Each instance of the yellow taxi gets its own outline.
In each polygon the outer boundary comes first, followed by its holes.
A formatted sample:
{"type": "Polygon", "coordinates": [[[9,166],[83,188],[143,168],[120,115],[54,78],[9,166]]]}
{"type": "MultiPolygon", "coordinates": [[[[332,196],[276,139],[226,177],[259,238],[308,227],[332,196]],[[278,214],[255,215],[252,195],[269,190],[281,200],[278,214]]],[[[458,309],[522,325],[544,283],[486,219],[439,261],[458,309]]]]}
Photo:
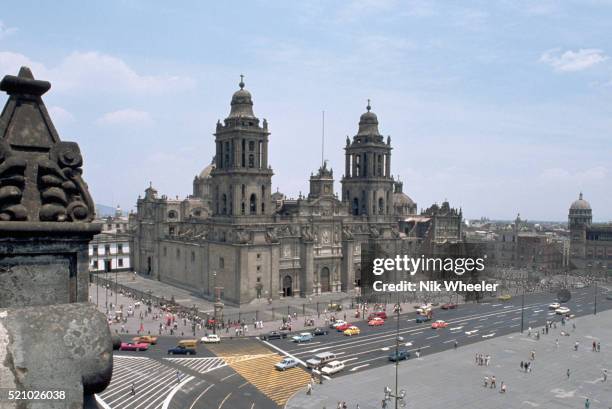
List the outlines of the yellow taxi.
{"type": "Polygon", "coordinates": [[[136,343],[147,343],[149,344],[154,345],[158,342],[157,341],[158,338],[154,336],[144,335],[143,336],[135,337],[133,338],[133,342],[136,343]]]}
{"type": "Polygon", "coordinates": [[[346,335],[349,336],[358,335],[360,334],[360,330],[358,327],[354,326],[350,326],[343,332],[345,336],[346,335]]]}

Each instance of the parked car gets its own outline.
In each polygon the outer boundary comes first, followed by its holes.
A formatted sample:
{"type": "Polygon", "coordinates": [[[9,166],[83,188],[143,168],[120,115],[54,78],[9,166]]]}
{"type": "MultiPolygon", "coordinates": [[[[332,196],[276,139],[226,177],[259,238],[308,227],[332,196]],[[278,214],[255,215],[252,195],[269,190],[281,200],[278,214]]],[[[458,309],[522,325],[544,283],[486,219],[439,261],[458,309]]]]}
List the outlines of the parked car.
{"type": "Polygon", "coordinates": [[[209,334],[209,335],[202,337],[200,341],[202,343],[219,343],[221,342],[221,338],[218,335],[214,334],[209,334]]]}
{"type": "Polygon", "coordinates": [[[144,351],[148,350],[150,344],[142,342],[144,343],[121,343],[121,345],[119,349],[123,351],[144,351]]]}
{"type": "Polygon", "coordinates": [[[272,331],[267,334],[263,335],[263,337],[261,337],[265,340],[282,339],[283,339],[287,337],[287,333],[286,332],[276,331],[272,331]]]}
{"type": "Polygon", "coordinates": [[[441,309],[447,310],[451,309],[455,309],[459,306],[457,304],[450,302],[451,303],[446,303],[441,306],[441,309]]]}
{"type": "Polygon", "coordinates": [[[297,343],[306,342],[310,341],[313,339],[313,335],[312,334],[308,332],[303,332],[305,333],[301,333],[292,337],[292,340],[297,343]]]}
{"type": "Polygon", "coordinates": [[[157,337],[148,335],[144,335],[144,336],[135,337],[131,340],[135,343],[147,343],[153,345],[157,344],[157,337]]]}
{"type": "Polygon", "coordinates": [[[327,335],[328,331],[322,328],[318,327],[313,330],[313,335],[318,336],[323,335],[327,335]]]}
{"type": "Polygon", "coordinates": [[[344,369],[345,367],[344,363],[343,363],[339,361],[334,361],[330,362],[321,369],[322,374],[331,375],[337,373],[344,369]]]}
{"type": "Polygon", "coordinates": [[[360,330],[358,327],[354,326],[350,326],[345,330],[343,331],[344,335],[350,336],[354,335],[358,335],[360,334],[360,330]]]}
{"type": "Polygon", "coordinates": [[[275,368],[278,370],[284,371],[293,367],[294,367],[298,366],[299,362],[295,359],[290,357],[286,357],[281,361],[279,363],[275,364],[275,368]]]}
{"type": "Polygon", "coordinates": [[[179,345],[175,347],[168,350],[168,354],[171,355],[195,355],[196,353],[196,349],[194,348],[189,348],[182,345],[179,345]]]}
{"type": "Polygon", "coordinates": [[[418,315],[416,318],[416,323],[421,323],[432,320],[431,319],[431,316],[425,315],[418,315]]]}
{"type": "Polygon", "coordinates": [[[385,321],[381,318],[380,317],[376,317],[372,319],[368,322],[369,327],[370,326],[379,326],[384,325],[385,321]]]}
{"type": "Polygon", "coordinates": [[[407,350],[403,349],[400,349],[396,351],[395,350],[390,354],[388,358],[389,360],[394,362],[400,360],[405,360],[409,358],[410,354],[407,350]]]}
{"type": "Polygon", "coordinates": [[[442,320],[436,320],[436,321],[432,323],[431,328],[433,329],[446,328],[448,325],[448,323],[442,320]]]}

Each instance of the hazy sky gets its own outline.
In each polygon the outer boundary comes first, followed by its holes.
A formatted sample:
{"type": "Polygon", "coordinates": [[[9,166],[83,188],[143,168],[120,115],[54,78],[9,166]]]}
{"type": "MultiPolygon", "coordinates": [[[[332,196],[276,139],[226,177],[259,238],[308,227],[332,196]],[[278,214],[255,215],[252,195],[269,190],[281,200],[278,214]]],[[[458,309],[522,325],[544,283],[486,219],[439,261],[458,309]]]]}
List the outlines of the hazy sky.
{"type": "Polygon", "coordinates": [[[344,168],[343,146],[347,135],[353,136],[369,97],[380,122],[380,132],[393,138],[392,173],[400,176],[406,193],[422,208],[447,198],[453,206],[462,206],[466,217],[514,218],[518,211],[526,219],[565,220],[569,206],[582,190],[593,207],[595,220],[612,220],[612,29],[612,1],[597,0],[555,1],[393,1],[387,0],[304,1],[174,2],[132,1],[14,2],[0,12],[0,73],[16,74],[21,65],[30,65],[36,77],[53,83],[44,99],[63,140],[79,142],[85,158],[84,176],[96,202],[131,209],[151,180],[160,193],[183,197],[192,191],[192,179],[213,158],[215,122],[229,114],[229,103],[242,72],[254,99],[255,115],[268,119],[270,130],[270,162],[274,170],[273,185],[290,196],[308,192],[308,175],[320,165],[321,111],[326,110],[326,156],[335,170],[337,191],[344,168]]]}

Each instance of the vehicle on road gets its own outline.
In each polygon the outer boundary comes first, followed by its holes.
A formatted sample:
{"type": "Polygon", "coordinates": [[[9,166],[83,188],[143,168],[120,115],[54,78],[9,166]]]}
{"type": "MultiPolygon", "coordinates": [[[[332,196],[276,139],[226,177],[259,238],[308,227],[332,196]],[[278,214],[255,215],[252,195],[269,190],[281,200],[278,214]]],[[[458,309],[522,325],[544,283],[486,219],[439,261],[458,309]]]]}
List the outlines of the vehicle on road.
{"type": "Polygon", "coordinates": [[[312,340],[313,339],[313,335],[311,333],[307,332],[302,332],[304,333],[301,333],[292,337],[293,342],[299,343],[304,342],[308,342],[312,340]]]}
{"type": "Polygon", "coordinates": [[[369,326],[379,326],[384,325],[385,322],[384,319],[383,319],[379,317],[372,318],[368,323],[369,326]]]}
{"type": "Polygon", "coordinates": [[[338,326],[346,324],[347,322],[343,320],[337,320],[331,323],[330,323],[329,327],[332,328],[336,328],[338,326]]]}
{"type": "Polygon", "coordinates": [[[561,307],[561,304],[558,302],[554,302],[552,303],[547,307],[550,309],[555,310],[561,307]]]}
{"type": "Polygon", "coordinates": [[[121,343],[121,345],[119,349],[123,351],[144,351],[148,350],[150,343],[146,343],[142,342],[144,343],[121,343]]]}
{"type": "Polygon", "coordinates": [[[221,342],[221,338],[218,335],[214,334],[209,334],[209,335],[202,337],[200,341],[202,343],[219,343],[221,342]]]}
{"type": "Polygon", "coordinates": [[[177,345],[180,346],[190,349],[194,349],[197,347],[198,341],[199,340],[193,339],[189,339],[185,340],[180,340],[177,345]]]}
{"type": "Polygon", "coordinates": [[[313,330],[313,334],[314,336],[327,335],[328,331],[322,328],[318,327],[313,330]]]}
{"type": "Polygon", "coordinates": [[[144,336],[135,337],[132,339],[133,343],[147,343],[153,345],[157,344],[157,337],[148,335],[144,335],[144,336]]]}
{"type": "Polygon", "coordinates": [[[556,309],[555,308],[555,313],[561,315],[568,314],[570,311],[571,310],[567,307],[560,307],[556,309]]]}
{"type": "Polygon", "coordinates": [[[448,325],[448,323],[442,320],[436,320],[436,321],[432,323],[431,328],[433,329],[446,328],[448,325]]]}
{"type": "Polygon", "coordinates": [[[446,303],[441,306],[441,309],[447,310],[451,309],[455,309],[459,306],[457,304],[450,302],[452,303],[446,303]]]}
{"type": "Polygon", "coordinates": [[[285,332],[276,331],[272,331],[267,334],[264,334],[262,338],[264,340],[284,339],[285,338],[287,337],[287,333],[285,332]]]}
{"type": "Polygon", "coordinates": [[[393,361],[394,362],[399,360],[399,361],[408,359],[410,357],[410,353],[405,349],[400,349],[396,351],[394,350],[388,357],[389,361],[393,361]]]}
{"type": "Polygon", "coordinates": [[[416,323],[421,323],[432,320],[431,319],[431,316],[425,315],[418,315],[416,318],[416,323]]]}
{"type": "Polygon", "coordinates": [[[498,295],[498,300],[503,301],[507,301],[511,300],[512,296],[509,294],[503,294],[499,296],[498,295]]]}
{"type": "Polygon", "coordinates": [[[316,369],[336,359],[336,354],[329,352],[324,352],[316,354],[313,358],[307,360],[306,363],[307,367],[311,368],[316,369]]]}
{"type": "Polygon", "coordinates": [[[371,320],[378,317],[379,318],[386,320],[388,317],[385,311],[381,311],[377,312],[374,312],[370,314],[369,313],[368,320],[371,320]]]}
{"type": "Polygon", "coordinates": [[[345,323],[341,325],[335,327],[337,331],[342,332],[343,332],[351,326],[351,324],[347,323],[345,323]]]}
{"type": "Polygon", "coordinates": [[[293,367],[295,367],[299,365],[298,361],[295,359],[290,357],[286,357],[281,361],[279,363],[275,364],[275,368],[278,370],[284,371],[293,367]]]}
{"type": "Polygon", "coordinates": [[[608,300],[612,300],[612,293],[608,293],[606,296],[607,301],[608,300]]]}
{"type": "Polygon", "coordinates": [[[420,315],[429,315],[431,312],[432,311],[431,304],[426,304],[428,305],[422,305],[418,308],[416,309],[416,313],[420,315]]]}
{"type": "Polygon", "coordinates": [[[196,353],[196,349],[183,346],[184,345],[179,345],[175,347],[168,350],[168,354],[171,355],[195,355],[196,353]]]}
{"type": "Polygon", "coordinates": [[[358,327],[354,326],[350,326],[345,330],[343,331],[344,335],[351,336],[360,334],[360,330],[358,327]]]}
{"type": "Polygon", "coordinates": [[[326,375],[331,375],[339,372],[345,368],[345,364],[340,361],[334,361],[330,362],[321,369],[321,372],[326,375]]]}
{"type": "Polygon", "coordinates": [[[328,311],[333,312],[337,312],[341,311],[343,307],[342,306],[341,304],[333,303],[329,303],[327,307],[328,311]]]}

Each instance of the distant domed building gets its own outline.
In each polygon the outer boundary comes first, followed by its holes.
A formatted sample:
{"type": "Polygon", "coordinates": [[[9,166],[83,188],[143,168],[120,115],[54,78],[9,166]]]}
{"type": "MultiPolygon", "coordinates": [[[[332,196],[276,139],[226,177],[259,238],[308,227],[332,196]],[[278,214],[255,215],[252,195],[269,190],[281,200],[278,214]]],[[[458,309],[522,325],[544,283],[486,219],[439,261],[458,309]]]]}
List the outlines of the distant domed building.
{"type": "Polygon", "coordinates": [[[608,224],[592,224],[592,209],[590,203],[583,199],[582,191],[577,199],[572,203],[569,209],[568,220],[568,225],[570,232],[570,267],[584,272],[596,274],[612,274],[612,225],[608,224]]]}

